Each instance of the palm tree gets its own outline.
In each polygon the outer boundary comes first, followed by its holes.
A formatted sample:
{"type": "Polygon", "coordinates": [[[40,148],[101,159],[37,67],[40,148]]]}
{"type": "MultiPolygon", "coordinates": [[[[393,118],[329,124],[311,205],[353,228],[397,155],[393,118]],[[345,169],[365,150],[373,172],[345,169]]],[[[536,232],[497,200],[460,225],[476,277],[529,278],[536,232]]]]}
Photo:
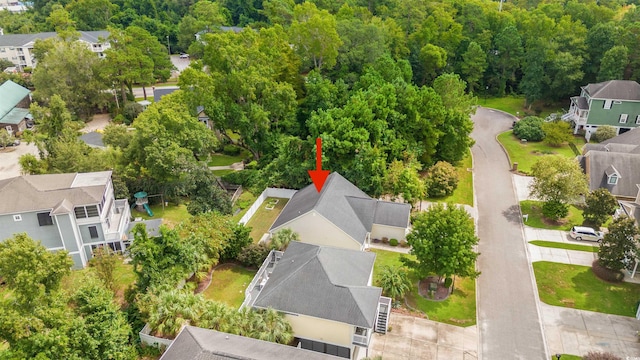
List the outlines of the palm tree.
{"type": "Polygon", "coordinates": [[[279,231],[275,234],[271,240],[270,245],[272,249],[276,250],[283,251],[287,248],[288,244],[292,241],[299,241],[300,239],[299,234],[295,232],[289,228],[286,228],[279,231]]]}
{"type": "Polygon", "coordinates": [[[383,293],[388,296],[397,301],[403,298],[405,294],[411,287],[411,283],[408,277],[408,274],[405,268],[401,267],[384,266],[383,268],[378,281],[378,285],[383,289],[383,293]]]}
{"type": "Polygon", "coordinates": [[[258,338],[262,340],[284,344],[290,343],[293,339],[293,334],[291,326],[282,314],[281,314],[272,308],[269,308],[260,312],[264,320],[265,325],[265,329],[261,331],[258,338]]]}

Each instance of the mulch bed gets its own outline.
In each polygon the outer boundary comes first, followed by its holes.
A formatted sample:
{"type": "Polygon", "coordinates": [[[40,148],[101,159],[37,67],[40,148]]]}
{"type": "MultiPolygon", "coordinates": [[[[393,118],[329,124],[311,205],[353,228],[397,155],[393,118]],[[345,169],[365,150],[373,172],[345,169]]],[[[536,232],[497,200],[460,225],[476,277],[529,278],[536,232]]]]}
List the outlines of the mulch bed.
{"type": "Polygon", "coordinates": [[[194,292],[196,294],[197,294],[201,293],[207,289],[211,282],[213,271],[214,273],[215,267],[213,267],[208,273],[198,284],[194,292]]]}
{"type": "Polygon", "coordinates": [[[447,299],[450,294],[450,288],[444,287],[444,280],[438,281],[438,276],[429,276],[418,283],[419,294],[423,297],[429,300],[437,301],[441,301],[447,299]],[[433,298],[431,295],[430,290],[430,284],[437,284],[437,288],[433,293],[433,298]]]}

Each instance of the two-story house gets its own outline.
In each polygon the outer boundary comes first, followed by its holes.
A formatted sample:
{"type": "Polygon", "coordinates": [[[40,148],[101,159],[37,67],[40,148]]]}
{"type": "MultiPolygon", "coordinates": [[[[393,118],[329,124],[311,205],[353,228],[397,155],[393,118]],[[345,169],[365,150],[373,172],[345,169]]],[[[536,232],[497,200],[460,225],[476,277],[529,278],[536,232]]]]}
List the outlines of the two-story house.
{"type": "Polygon", "coordinates": [[[292,328],[300,347],[345,358],[357,359],[368,348],[373,331],[385,333],[391,306],[391,299],[381,296],[381,288],[371,286],[375,254],[365,251],[371,238],[389,237],[404,240],[409,227],[410,205],[382,201],[371,198],[339,174],[331,172],[320,192],[311,184],[294,194],[270,229],[272,234],[284,229],[290,229],[300,234],[300,241],[291,243],[284,252],[272,251],[248,287],[243,305],[255,308],[272,308],[284,313],[292,328]]]}
{"type": "Polygon", "coordinates": [[[339,174],[334,172],[329,175],[320,193],[313,186],[309,186],[299,191],[293,196],[269,230],[272,235],[284,228],[288,228],[298,233],[302,242],[326,246],[333,246],[357,250],[363,250],[368,247],[371,239],[394,238],[400,241],[405,239],[408,232],[411,208],[409,204],[389,202],[373,199],[339,174]]]}
{"type": "MultiPolygon", "coordinates": [[[[27,67],[36,67],[36,60],[32,50],[37,39],[42,40],[58,36],[56,32],[43,32],[45,33],[25,34],[12,34],[0,35],[0,59],[4,59],[12,62],[15,66],[21,70],[27,67]]],[[[86,45],[89,49],[100,57],[104,57],[104,51],[111,47],[110,43],[106,40],[109,36],[109,31],[80,31],[80,36],[78,40],[86,45]]]]}
{"type": "Polygon", "coordinates": [[[29,110],[29,106],[31,102],[30,91],[22,86],[17,84],[10,80],[6,80],[0,87],[0,129],[6,129],[12,136],[25,130],[27,126],[27,121],[31,116],[29,110]]]}
{"type": "Polygon", "coordinates": [[[36,175],[29,175],[0,180],[0,242],[18,233],[26,233],[35,240],[39,241],[49,250],[67,250],[74,261],[74,268],[84,268],[91,257],[93,249],[102,246],[108,246],[116,252],[122,251],[128,246],[127,235],[130,219],[130,209],[126,199],[115,200],[111,171],[102,172],[36,175]]]}
{"type": "Polygon", "coordinates": [[[572,97],[569,112],[563,115],[561,119],[572,122],[574,129],[574,135],[583,130],[587,141],[599,126],[607,125],[615,127],[619,135],[640,125],[640,84],[634,81],[626,80],[611,80],[605,82],[590,84],[581,88],[582,90],[580,96],[572,97]]]}

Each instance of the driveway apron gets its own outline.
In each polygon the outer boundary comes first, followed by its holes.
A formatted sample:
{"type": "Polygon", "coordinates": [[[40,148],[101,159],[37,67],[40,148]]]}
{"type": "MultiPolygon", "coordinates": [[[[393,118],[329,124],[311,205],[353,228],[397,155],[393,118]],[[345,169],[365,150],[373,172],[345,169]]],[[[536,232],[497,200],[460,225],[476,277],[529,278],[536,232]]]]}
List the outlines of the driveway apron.
{"type": "Polygon", "coordinates": [[[507,130],[514,118],[507,114],[480,107],[472,119],[476,123],[472,135],[476,142],[472,149],[474,161],[474,187],[477,198],[479,249],[478,268],[482,273],[477,281],[478,328],[480,339],[479,355],[484,359],[525,359],[529,360],[548,359],[537,302],[537,292],[534,288],[533,273],[527,258],[520,212],[506,155],[495,138],[499,133],[507,130]]]}

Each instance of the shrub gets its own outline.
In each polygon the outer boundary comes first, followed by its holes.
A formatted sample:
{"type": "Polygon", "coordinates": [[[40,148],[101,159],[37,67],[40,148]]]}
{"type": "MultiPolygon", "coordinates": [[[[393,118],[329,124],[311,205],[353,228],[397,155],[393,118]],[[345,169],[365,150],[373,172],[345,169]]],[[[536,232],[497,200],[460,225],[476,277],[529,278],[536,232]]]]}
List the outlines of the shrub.
{"type": "Polygon", "coordinates": [[[520,121],[516,122],[513,129],[513,134],[519,139],[525,139],[529,141],[542,141],[545,136],[542,126],[544,122],[540,117],[530,116],[525,118],[520,121]]]}
{"type": "Polygon", "coordinates": [[[227,155],[234,156],[240,154],[241,150],[241,148],[237,146],[233,145],[225,145],[223,149],[223,153],[227,155]]]}
{"type": "Polygon", "coordinates": [[[624,274],[620,271],[608,269],[600,264],[599,260],[595,260],[592,264],[592,272],[599,278],[605,281],[610,282],[617,283],[622,282],[624,278],[624,274]]]}
{"type": "Polygon", "coordinates": [[[251,244],[241,250],[241,251],[237,258],[239,262],[245,266],[250,267],[258,268],[266,258],[270,252],[270,248],[264,243],[260,243],[258,244],[251,244]]]}
{"type": "Polygon", "coordinates": [[[544,142],[550,146],[558,147],[559,146],[566,142],[570,142],[572,139],[572,134],[571,129],[569,123],[560,120],[556,120],[556,121],[544,123],[542,125],[542,129],[545,135],[544,142]]]}
{"type": "Polygon", "coordinates": [[[143,110],[142,106],[136,102],[127,102],[124,106],[122,114],[124,117],[124,123],[127,125],[131,124],[143,110]]]}
{"type": "Polygon", "coordinates": [[[592,139],[597,142],[601,142],[607,140],[616,136],[616,128],[606,125],[604,126],[599,126],[596,131],[592,136],[591,139],[592,139]]]}
{"type": "Polygon", "coordinates": [[[545,202],[542,207],[542,212],[545,217],[552,220],[556,221],[567,216],[568,214],[568,206],[564,204],[559,201],[554,200],[550,200],[545,202]]]}
{"type": "Polygon", "coordinates": [[[393,238],[389,240],[389,245],[392,246],[398,246],[399,243],[397,239],[393,238]]]}
{"type": "Polygon", "coordinates": [[[449,277],[447,277],[446,279],[445,277],[444,286],[445,288],[449,288],[451,287],[453,283],[453,279],[449,277]]]}
{"type": "Polygon", "coordinates": [[[622,360],[622,358],[608,352],[597,352],[591,351],[582,357],[583,360],[622,360]]]}
{"type": "Polygon", "coordinates": [[[252,160],[245,165],[245,169],[253,169],[257,168],[257,162],[258,161],[252,160]]]}
{"type": "Polygon", "coordinates": [[[387,237],[382,237],[382,241],[384,244],[388,244],[389,240],[389,238],[387,237]]]}
{"type": "Polygon", "coordinates": [[[235,224],[233,230],[233,236],[229,238],[227,243],[223,251],[220,256],[222,260],[233,260],[238,259],[243,250],[252,243],[252,238],[250,237],[251,227],[247,227],[241,224],[235,224]]]}
{"type": "Polygon", "coordinates": [[[456,188],[458,183],[458,175],[456,170],[449,162],[440,161],[428,169],[428,174],[425,181],[428,195],[430,197],[441,197],[451,195],[456,188]]]}

